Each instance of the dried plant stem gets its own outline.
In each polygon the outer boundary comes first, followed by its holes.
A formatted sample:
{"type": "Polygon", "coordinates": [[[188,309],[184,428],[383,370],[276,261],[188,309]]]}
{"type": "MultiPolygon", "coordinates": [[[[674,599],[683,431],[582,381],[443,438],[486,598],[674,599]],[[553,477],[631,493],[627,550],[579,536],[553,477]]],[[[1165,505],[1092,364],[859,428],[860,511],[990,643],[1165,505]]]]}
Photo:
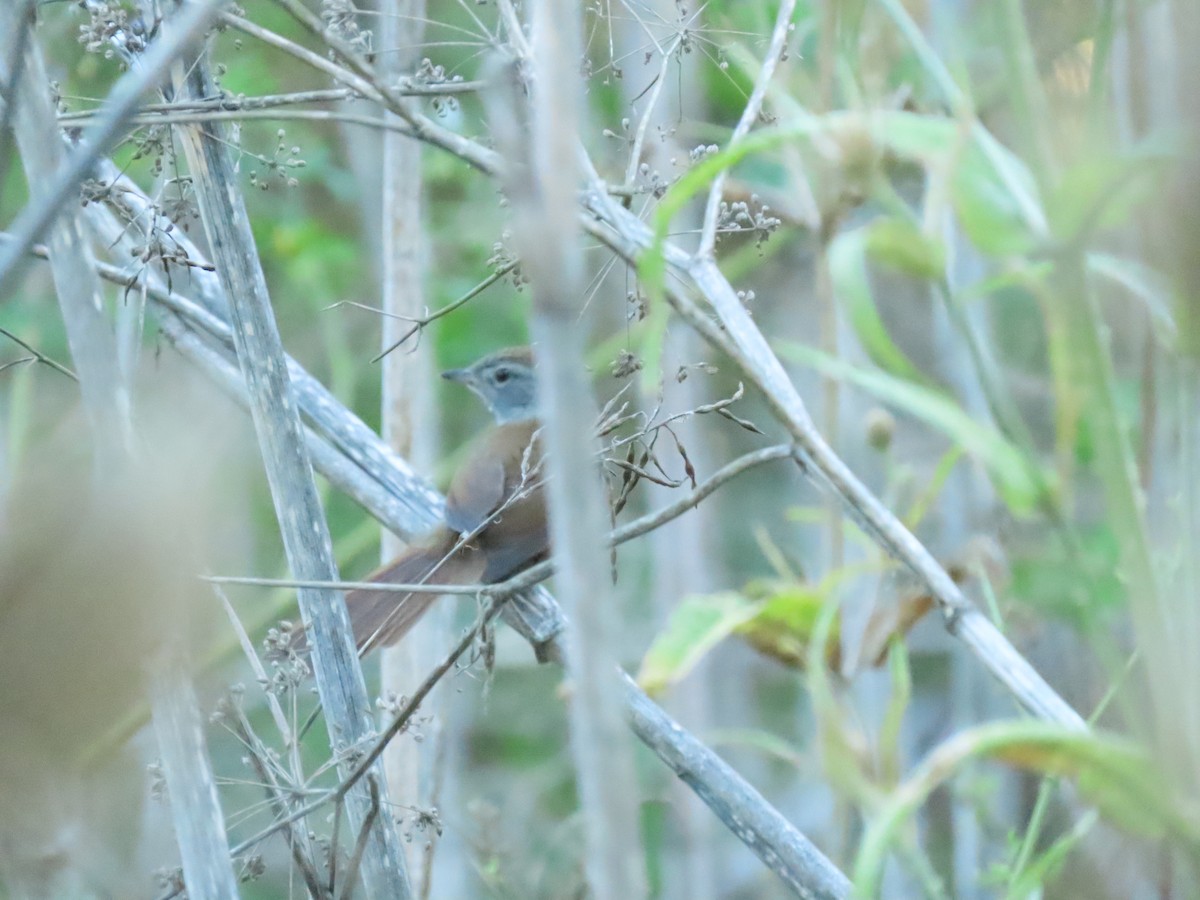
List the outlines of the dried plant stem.
{"type": "MultiPolygon", "coordinates": [[[[198,112],[230,112],[273,109],[301,104],[349,101],[362,98],[362,94],[353,88],[336,88],[267,95],[247,96],[225,96],[215,99],[165,103],[149,103],[140,105],[136,112],[137,119],[149,122],[155,121],[154,116],[198,112]]],[[[449,96],[480,91],[485,83],[478,81],[463,81],[428,84],[415,83],[410,80],[393,89],[398,96],[449,96]]],[[[93,119],[103,107],[60,113],[57,118],[60,123],[85,123],[93,119]]]]}
{"type": "MultiPolygon", "coordinates": [[[[11,229],[13,239],[0,252],[0,300],[10,288],[26,262],[28,249],[37,241],[78,188],[80,183],[95,163],[119,138],[128,118],[134,114],[140,97],[158,83],[181,54],[207,28],[217,9],[227,0],[190,0],[179,14],[167,19],[160,38],[154,42],[137,67],[121,77],[110,93],[99,118],[85,133],[79,145],[44,184],[36,200],[31,201],[18,216],[11,229]]],[[[45,123],[55,121],[52,110],[45,123]]],[[[5,30],[5,34],[15,32],[14,28],[5,30]]],[[[58,145],[57,136],[51,143],[58,145]]]]}
{"type": "Polygon", "coordinates": [[[538,383],[547,466],[548,518],[559,593],[573,625],[566,633],[566,662],[574,690],[569,712],[572,753],[587,846],[585,867],[591,894],[599,900],[636,900],[647,892],[639,833],[639,801],[631,746],[625,733],[616,671],[619,624],[617,605],[607,576],[608,564],[602,541],[608,517],[601,489],[592,430],[596,417],[583,367],[583,331],[579,323],[579,298],[584,296],[577,195],[581,180],[578,150],[582,91],[578,75],[582,21],[574,4],[540,0],[532,5],[532,115],[527,110],[510,68],[490,111],[491,124],[508,165],[508,189],[514,205],[513,230],[518,252],[532,285],[534,312],[531,331],[538,348],[538,383]]]}
{"type": "MultiPolygon", "coordinates": [[[[301,579],[337,580],[327,525],[318,496],[287,365],[241,192],[238,188],[225,137],[212,125],[179,128],[206,232],[229,305],[235,345],[290,568],[301,579]]],[[[302,589],[299,598],[311,646],[314,671],[334,749],[354,744],[372,730],[371,712],[344,605],[334,591],[302,589]]],[[[370,897],[407,898],[411,896],[402,850],[393,823],[375,815],[369,791],[360,789],[347,795],[347,816],[356,830],[373,821],[362,867],[363,882],[370,897]]],[[[187,60],[187,81],[173,86],[180,97],[213,97],[215,89],[203,57],[187,60]]]]}
{"type": "MultiPolygon", "coordinates": [[[[244,714],[240,709],[231,714],[230,728],[247,749],[247,756],[265,791],[271,808],[276,816],[285,817],[290,811],[284,791],[278,783],[273,772],[265,760],[264,749],[252,730],[244,714]]],[[[281,832],[312,898],[320,900],[328,895],[318,878],[313,850],[307,831],[303,825],[295,829],[290,822],[281,832]]]]}
{"type": "MultiPolygon", "coordinates": [[[[795,0],[785,0],[780,5],[768,50],[750,96],[731,137],[729,144],[735,144],[747,134],[760,114],[770,82],[786,48],[786,43],[791,31],[791,21],[796,5],[795,0]]],[[[723,169],[714,180],[707,198],[697,257],[710,257],[714,250],[721,202],[727,177],[728,169],[723,169]]]]}
{"type": "MultiPolygon", "coordinates": [[[[382,161],[382,218],[380,225],[383,318],[380,339],[386,357],[381,368],[381,435],[391,448],[423,472],[434,467],[439,428],[435,412],[432,349],[418,344],[411,353],[386,355],[386,349],[401,342],[405,318],[418,318],[425,308],[425,221],[423,205],[422,143],[395,133],[384,133],[382,161]]],[[[406,697],[434,661],[433,648],[446,645],[449,635],[446,606],[435,607],[417,623],[409,640],[383,650],[381,657],[381,685],[384,696],[406,697]]],[[[417,66],[424,35],[425,0],[380,0],[380,42],[384,51],[377,59],[377,80],[390,85],[417,66]]],[[[429,712],[429,742],[395,741],[384,756],[390,799],[399,806],[412,807],[425,802],[424,764],[436,750],[441,730],[441,710],[432,705],[429,712]]],[[[405,843],[414,896],[425,894],[423,843],[412,841],[405,843]]],[[[401,541],[384,531],[381,542],[381,563],[394,558],[402,549],[401,541]]],[[[382,117],[388,124],[408,123],[398,114],[384,109],[382,117]]],[[[411,100],[396,98],[400,103],[411,104],[411,100]]]]}

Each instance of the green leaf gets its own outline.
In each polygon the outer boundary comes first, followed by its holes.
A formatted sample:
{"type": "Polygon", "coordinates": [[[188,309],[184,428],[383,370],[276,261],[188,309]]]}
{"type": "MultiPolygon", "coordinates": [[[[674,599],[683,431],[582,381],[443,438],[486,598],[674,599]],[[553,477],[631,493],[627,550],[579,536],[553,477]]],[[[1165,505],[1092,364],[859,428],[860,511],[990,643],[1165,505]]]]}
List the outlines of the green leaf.
{"type": "MultiPolygon", "coordinates": [[[[828,593],[827,589],[787,581],[757,581],[747,585],[746,592],[750,597],[762,598],[754,616],[737,627],[737,632],[757,650],[786,665],[802,668],[806,666],[815,628],[828,593]]],[[[839,641],[836,622],[826,651],[836,650],[839,641]]]]}
{"type": "Polygon", "coordinates": [[[687,596],[674,610],[666,626],[654,640],[643,659],[638,678],[639,685],[649,694],[653,695],[682,680],[714,646],[752,618],[762,606],[736,592],[723,592],[714,594],[687,596]]]}
{"type": "Polygon", "coordinates": [[[1164,784],[1159,766],[1141,748],[1122,738],[1075,730],[1050,723],[1022,720],[995,722],[958,732],[936,748],[914,771],[906,781],[891,791],[870,824],[861,844],[854,872],[855,896],[872,896],[877,891],[888,849],[896,840],[905,825],[935,789],[949,780],[972,760],[991,759],[1041,774],[1075,778],[1082,793],[1118,826],[1153,836],[1169,836],[1194,855],[1198,847],[1197,827],[1164,784]]]}
{"type": "Polygon", "coordinates": [[[867,391],[882,401],[906,412],[946,435],[985,467],[1008,505],[1016,514],[1028,514],[1039,500],[1041,491],[1034,462],[1026,457],[1021,450],[993,427],[974,420],[949,396],[940,390],[900,379],[888,373],[854,366],[808,347],[789,342],[777,342],[778,351],[785,357],[817,369],[827,376],[842,379],[867,391]]]}
{"type": "Polygon", "coordinates": [[[1001,181],[980,150],[972,146],[966,152],[954,172],[951,187],[952,202],[964,231],[973,244],[981,251],[989,255],[1002,256],[1023,254],[1032,249],[1035,243],[1034,236],[1027,226],[1024,212],[1005,183],[1001,181]]]}
{"type": "Polygon", "coordinates": [[[940,279],[944,273],[946,262],[945,248],[941,241],[925,234],[912,222],[902,218],[888,217],[875,220],[867,229],[867,251],[872,258],[894,269],[917,278],[932,280],[940,279]]]}
{"type": "Polygon", "coordinates": [[[875,363],[885,370],[913,381],[925,381],[919,370],[893,342],[875,304],[866,263],[869,231],[864,228],[839,234],[830,245],[828,255],[831,279],[837,295],[844,304],[851,323],[864,349],[875,363]]]}

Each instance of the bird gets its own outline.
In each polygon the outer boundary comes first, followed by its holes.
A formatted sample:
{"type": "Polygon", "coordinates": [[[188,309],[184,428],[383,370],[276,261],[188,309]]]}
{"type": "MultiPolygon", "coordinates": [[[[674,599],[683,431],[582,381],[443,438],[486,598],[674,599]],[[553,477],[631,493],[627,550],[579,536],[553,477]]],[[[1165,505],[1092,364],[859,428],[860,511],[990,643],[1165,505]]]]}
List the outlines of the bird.
{"type": "MultiPolygon", "coordinates": [[[[542,451],[537,414],[537,384],[534,355],[530,347],[511,347],[491,353],[467,367],[443,372],[441,377],[465,386],[482,400],[495,420],[473,445],[465,462],[456,470],[447,493],[443,524],[368,577],[368,581],[398,584],[459,585],[500,582],[549,556],[549,534],[543,490],[542,451]]],[[[426,592],[407,594],[360,589],[347,592],[345,600],[360,655],[399,642],[436,600],[438,595],[426,592]]]]}

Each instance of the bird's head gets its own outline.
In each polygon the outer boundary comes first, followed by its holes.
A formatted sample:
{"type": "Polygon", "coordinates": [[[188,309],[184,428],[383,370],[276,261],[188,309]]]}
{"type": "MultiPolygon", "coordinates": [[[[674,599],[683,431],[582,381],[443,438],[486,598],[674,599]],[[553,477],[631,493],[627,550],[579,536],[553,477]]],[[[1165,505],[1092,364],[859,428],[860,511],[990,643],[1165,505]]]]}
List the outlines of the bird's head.
{"type": "Polygon", "coordinates": [[[449,370],[442,373],[444,378],[466,385],[482,399],[499,423],[504,423],[534,418],[537,414],[536,376],[532,351],[530,347],[516,347],[498,351],[484,357],[466,368],[449,370]]]}

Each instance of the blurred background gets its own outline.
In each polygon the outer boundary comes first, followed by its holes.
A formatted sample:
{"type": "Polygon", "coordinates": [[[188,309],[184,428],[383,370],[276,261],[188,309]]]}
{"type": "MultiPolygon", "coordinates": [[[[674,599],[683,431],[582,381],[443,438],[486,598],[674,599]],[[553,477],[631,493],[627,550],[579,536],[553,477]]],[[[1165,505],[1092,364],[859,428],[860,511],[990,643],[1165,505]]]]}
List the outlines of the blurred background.
{"type": "MultiPolygon", "coordinates": [[[[1022,744],[1020,707],[951,635],[921,589],[793,465],[777,461],[739,476],[689,514],[616,553],[624,664],[681,723],[722,755],[846,872],[854,870],[867,828],[903,784],[927,787],[900,827],[881,893],[888,897],[1186,897],[1198,893],[1195,767],[1200,763],[1200,605],[1195,557],[1200,259],[1196,13],[1191,0],[930,0],[800,3],[757,128],[793,130],[730,169],[717,260],[791,374],[828,441],[1079,714],[1125,739],[1155,778],[1151,787],[1097,800],[1094,771],[1077,756],[1022,744]],[[982,742],[983,723],[1013,723],[1003,751],[982,742]],[[813,640],[820,611],[837,607],[827,644],[813,640]],[[917,766],[939,751],[954,759],[933,775],[917,766]]],[[[147,315],[134,399],[164,489],[114,485],[129,515],[87,495],[92,466],[73,381],[69,348],[48,268],[35,262],[16,293],[0,299],[0,705],[16,737],[0,741],[0,847],[11,895],[162,896],[178,862],[137,663],[165,629],[185,633],[193,659],[231,843],[260,830],[271,818],[250,755],[281,749],[263,689],[218,598],[191,574],[288,576],[250,419],[174,351],[147,315]]],[[[563,675],[502,626],[491,658],[480,650],[442,680],[423,719],[399,739],[420,749],[421,801],[393,807],[437,897],[560,898],[583,896],[583,837],[567,740],[563,675]]],[[[380,428],[384,190],[381,134],[367,101],[319,103],[326,116],[228,114],[232,146],[285,348],[371,427],[380,428]]],[[[768,49],[777,3],[586,2],[584,141],[603,179],[648,221],[673,183],[728,142],[768,49]]],[[[417,467],[442,488],[488,413],[434,373],[528,339],[529,291],[511,262],[506,204],[495,181],[445,152],[424,148],[417,256],[428,310],[443,308],[490,280],[477,297],[419,330],[399,348],[426,374],[417,467]]],[[[735,395],[744,376],[646,296],[635,273],[589,242],[587,296],[577,298],[598,407],[620,392],[632,408],[674,415],[735,395]]],[[[637,747],[642,844],[653,897],[772,898],[790,893],[653,755],[637,747]]],[[[436,3],[398,23],[367,2],[308,4],[373,60],[402,53],[427,85],[479,79],[505,33],[493,2],[436,3]]],[[[64,128],[79,126],[123,70],[106,43],[122,5],[39,3],[33,39],[43,52],[64,128]]],[[[329,76],[231,26],[210,38],[219,89],[236,99],[330,89],[329,76]]],[[[165,126],[133,127],[112,157],[199,246],[206,247],[183,158],[165,126]]],[[[676,436],[700,479],[740,454],[786,440],[763,398],[749,390],[729,408],[743,423],[707,413],[680,418],[676,436]]],[[[380,562],[380,528],[353,501],[319,481],[342,577],[361,578],[380,562]]],[[[256,646],[279,620],[296,620],[294,590],[229,585],[226,598],[256,646]]],[[[278,838],[241,860],[246,898],[305,895],[278,838]]],[[[416,100],[446,128],[486,140],[486,118],[477,91],[416,100]]],[[[656,451],[671,487],[642,483],[621,518],[659,507],[688,489],[684,458],[664,436],[656,451]]],[[[247,0],[238,15],[321,54],[319,44],[277,3],[247,0]]],[[[0,222],[10,223],[29,197],[15,147],[5,141],[0,222]]],[[[313,728],[302,746],[309,787],[333,784],[323,728],[313,728]]],[[[704,193],[670,221],[670,240],[694,248],[704,193]]],[[[308,683],[271,688],[301,723],[316,704],[308,683]]],[[[474,618],[472,600],[445,598],[441,641],[474,618]]],[[[130,294],[112,285],[104,301],[118,318],[130,294]]],[[[387,697],[374,659],[366,664],[370,695],[387,697]]],[[[319,852],[328,852],[328,820],[313,818],[319,852]]]]}

